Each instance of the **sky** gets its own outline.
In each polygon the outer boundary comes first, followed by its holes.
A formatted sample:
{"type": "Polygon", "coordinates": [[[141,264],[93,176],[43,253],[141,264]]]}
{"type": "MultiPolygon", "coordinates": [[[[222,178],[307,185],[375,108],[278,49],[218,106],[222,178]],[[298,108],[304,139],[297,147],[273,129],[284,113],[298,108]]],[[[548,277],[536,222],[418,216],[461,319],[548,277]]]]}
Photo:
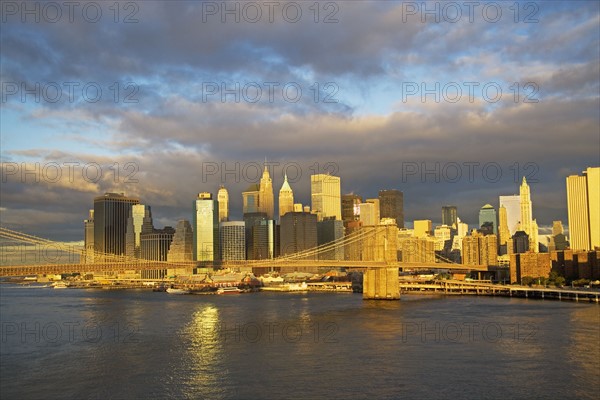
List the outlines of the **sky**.
{"type": "Polygon", "coordinates": [[[73,6],[59,2],[3,2],[0,27],[2,100],[0,115],[2,178],[0,217],[2,226],[55,240],[76,241],[83,239],[83,223],[95,197],[106,192],[122,192],[152,207],[155,227],[174,226],[179,218],[192,219],[192,203],[199,192],[216,192],[221,184],[229,190],[232,219],[242,219],[241,192],[260,178],[259,171],[267,159],[276,197],[286,172],[298,203],[310,205],[310,174],[328,172],[341,177],[342,193],[355,193],[371,199],[382,189],[403,190],[406,222],[424,218],[440,224],[442,205],[457,205],[459,218],[476,228],[479,209],[488,202],[497,208],[499,195],[516,194],[523,175],[530,183],[534,215],[543,235],[556,219],[567,225],[565,177],[600,163],[600,3],[595,1],[487,2],[314,1],[234,2],[193,1],[79,2],[73,6]]]}

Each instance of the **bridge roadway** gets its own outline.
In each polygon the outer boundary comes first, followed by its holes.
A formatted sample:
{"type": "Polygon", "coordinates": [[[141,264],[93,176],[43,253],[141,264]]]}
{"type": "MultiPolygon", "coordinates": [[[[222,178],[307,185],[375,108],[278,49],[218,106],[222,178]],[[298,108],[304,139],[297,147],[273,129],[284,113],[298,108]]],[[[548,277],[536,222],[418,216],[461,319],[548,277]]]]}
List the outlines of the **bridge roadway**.
{"type": "Polygon", "coordinates": [[[266,272],[270,270],[275,270],[286,272],[315,270],[319,268],[342,268],[359,270],[383,268],[416,269],[440,269],[470,271],[488,271],[487,265],[472,265],[441,263],[419,263],[359,261],[313,260],[274,260],[262,262],[252,261],[233,261],[213,263],[203,262],[170,263],[160,262],[151,262],[137,263],[133,262],[84,264],[48,264],[0,266],[0,276],[16,276],[89,272],[115,272],[129,270],[152,270],[179,269],[190,269],[200,267],[211,268],[215,267],[237,269],[244,268],[251,268],[257,271],[266,272]]]}

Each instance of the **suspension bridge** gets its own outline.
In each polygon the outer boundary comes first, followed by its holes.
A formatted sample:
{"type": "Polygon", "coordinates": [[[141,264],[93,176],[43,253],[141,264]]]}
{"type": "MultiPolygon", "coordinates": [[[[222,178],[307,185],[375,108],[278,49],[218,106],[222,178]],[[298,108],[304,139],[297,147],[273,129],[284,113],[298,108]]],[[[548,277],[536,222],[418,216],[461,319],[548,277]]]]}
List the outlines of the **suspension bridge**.
{"type": "MultiPolygon", "coordinates": [[[[406,269],[436,269],[470,271],[487,271],[487,265],[467,265],[456,263],[436,254],[434,262],[408,262],[398,261],[397,250],[397,227],[384,226],[363,227],[337,240],[316,247],[270,259],[235,261],[193,261],[175,262],[148,260],[106,253],[58,242],[9,229],[0,226],[0,236],[12,243],[23,243],[79,256],[82,261],[69,263],[47,262],[25,263],[21,265],[3,265],[7,255],[1,254],[0,276],[17,276],[80,273],[116,273],[126,271],[161,271],[170,270],[185,271],[190,274],[197,268],[213,268],[251,271],[258,275],[268,272],[316,272],[320,269],[328,268],[364,271],[364,298],[399,298],[398,271],[406,269]],[[335,254],[343,254],[345,259],[336,259],[335,254]]],[[[417,245],[413,251],[425,252],[417,245]]],[[[2,251],[6,253],[8,246],[2,246],[2,251]]],[[[415,257],[424,261],[427,257],[415,257]]]]}

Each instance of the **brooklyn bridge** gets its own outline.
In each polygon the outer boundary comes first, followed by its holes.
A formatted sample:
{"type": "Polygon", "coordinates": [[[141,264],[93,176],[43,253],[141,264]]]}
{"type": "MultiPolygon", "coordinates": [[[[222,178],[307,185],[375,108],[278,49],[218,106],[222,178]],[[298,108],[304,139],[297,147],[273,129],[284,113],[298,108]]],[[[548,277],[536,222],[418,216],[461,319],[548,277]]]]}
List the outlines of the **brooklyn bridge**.
{"type": "MultiPolygon", "coordinates": [[[[130,271],[169,271],[168,275],[175,274],[190,275],[201,269],[226,269],[251,272],[257,275],[275,271],[282,273],[295,272],[317,272],[324,269],[343,269],[349,271],[360,271],[364,273],[363,297],[375,299],[399,299],[398,272],[403,270],[434,269],[468,273],[474,271],[480,272],[487,271],[489,267],[482,265],[467,265],[453,262],[436,254],[434,260],[411,262],[399,261],[395,237],[383,226],[364,228],[331,242],[306,250],[269,259],[236,261],[196,261],[172,262],[142,259],[87,250],[80,246],[73,246],[9,229],[0,226],[0,237],[14,248],[17,244],[33,245],[78,256],[79,261],[63,263],[54,261],[35,260],[38,262],[5,265],[9,246],[2,246],[0,277],[56,274],[83,273],[103,274],[130,271]],[[333,254],[345,254],[344,259],[330,256],[333,254]]],[[[411,259],[426,260],[425,249],[416,246],[410,250],[416,252],[418,256],[411,259]]]]}

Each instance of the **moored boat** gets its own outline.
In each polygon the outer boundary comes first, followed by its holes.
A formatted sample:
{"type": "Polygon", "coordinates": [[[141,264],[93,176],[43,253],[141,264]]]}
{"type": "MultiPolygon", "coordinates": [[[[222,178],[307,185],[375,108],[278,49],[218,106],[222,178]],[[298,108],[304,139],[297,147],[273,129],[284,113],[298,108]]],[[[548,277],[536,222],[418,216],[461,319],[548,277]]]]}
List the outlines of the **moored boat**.
{"type": "Polygon", "coordinates": [[[170,288],[166,289],[166,292],[170,294],[189,294],[189,291],[185,289],[175,288],[170,288]]]}
{"type": "Polygon", "coordinates": [[[242,292],[243,291],[236,287],[222,287],[224,288],[220,288],[217,290],[217,294],[238,294],[242,292]]]}

